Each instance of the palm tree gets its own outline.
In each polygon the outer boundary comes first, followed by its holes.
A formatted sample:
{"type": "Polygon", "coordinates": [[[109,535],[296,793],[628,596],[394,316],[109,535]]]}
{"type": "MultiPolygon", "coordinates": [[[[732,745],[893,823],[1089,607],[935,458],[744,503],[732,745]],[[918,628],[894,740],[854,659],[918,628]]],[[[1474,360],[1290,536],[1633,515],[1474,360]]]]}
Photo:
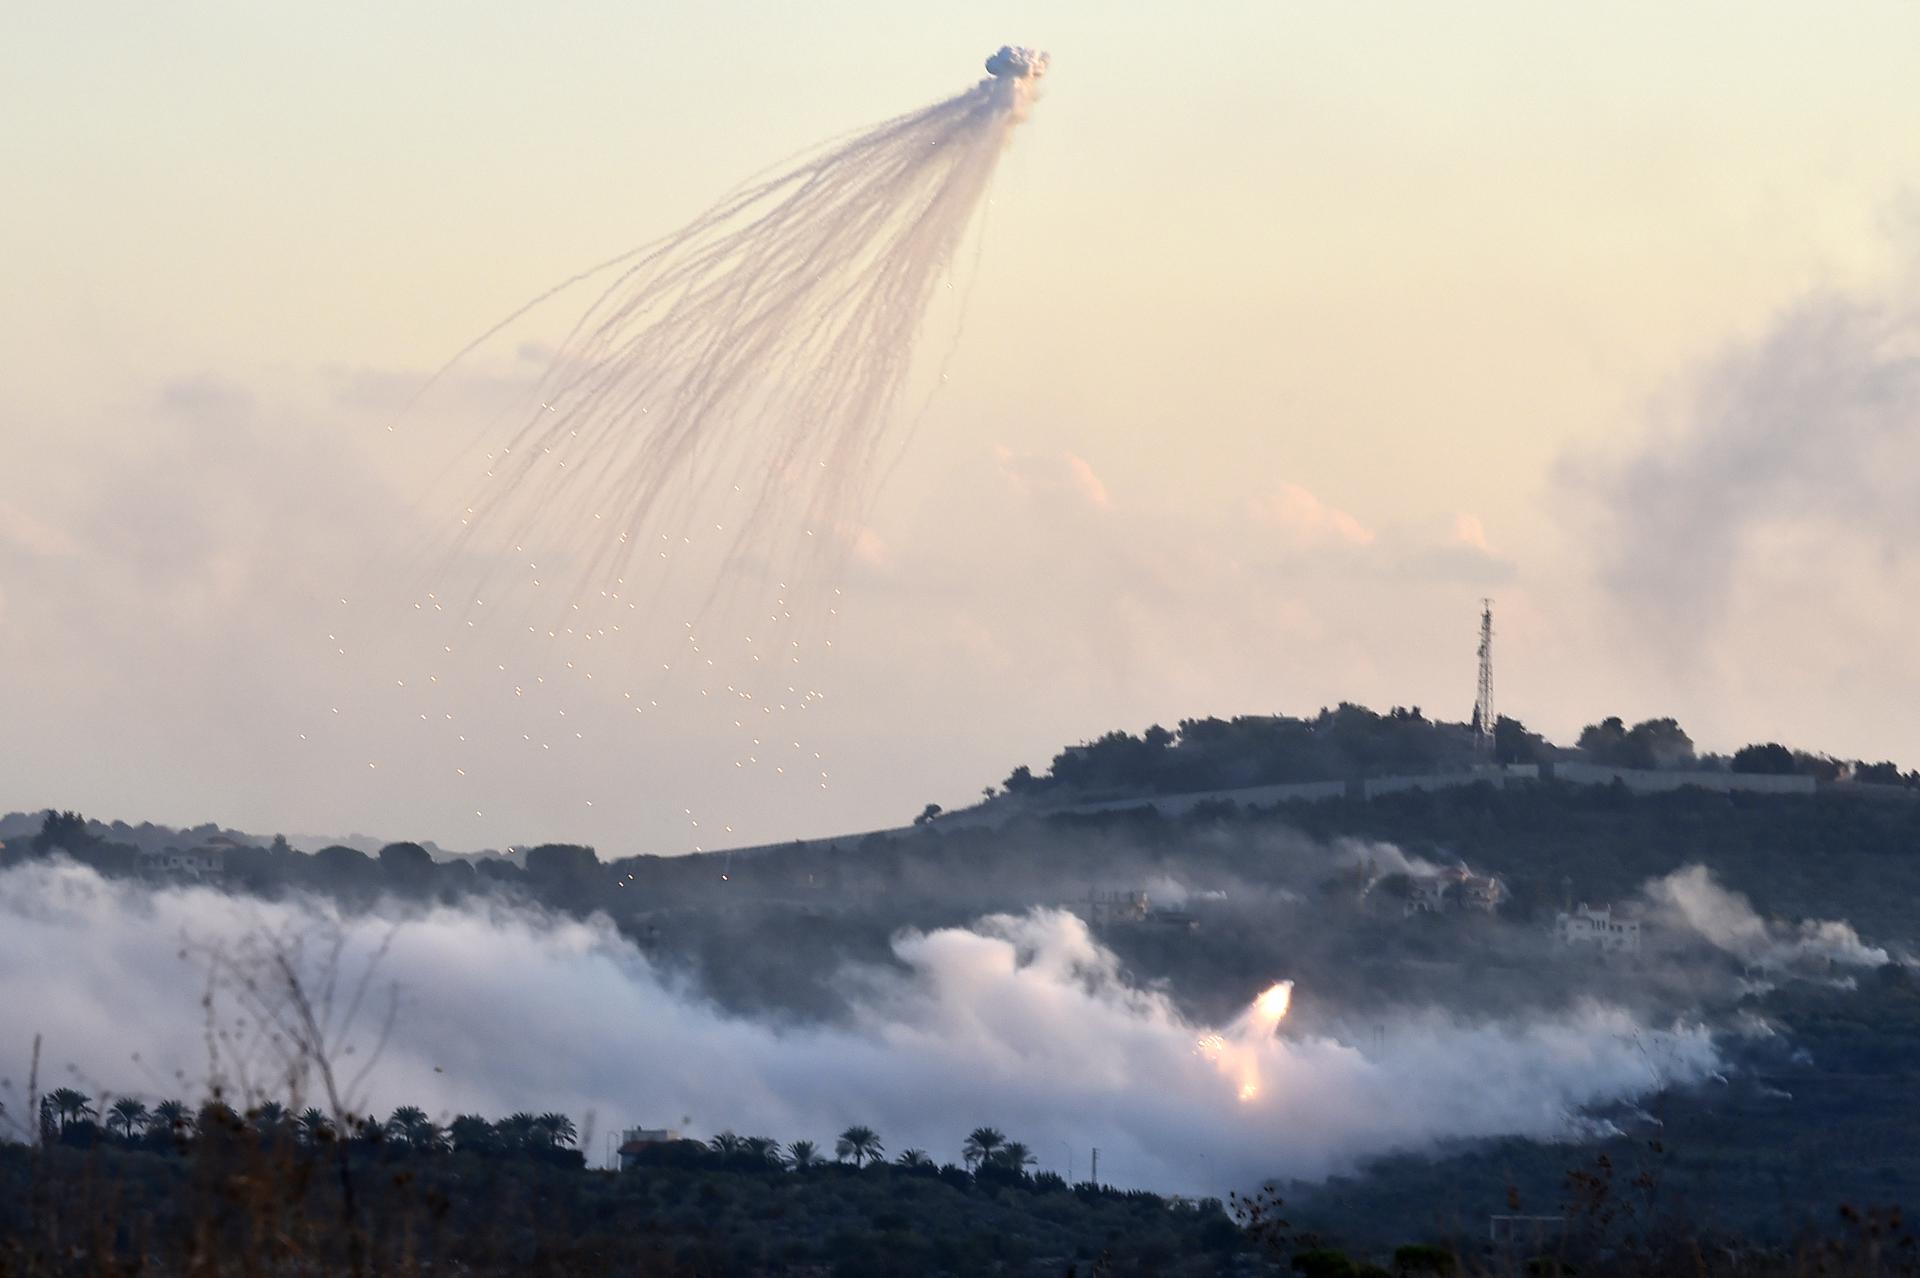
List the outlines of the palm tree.
{"type": "Polygon", "coordinates": [[[53,1114],[57,1117],[60,1132],[64,1133],[69,1125],[85,1118],[96,1118],[98,1114],[89,1096],[72,1088],[62,1087],[48,1094],[46,1100],[53,1114]]]}
{"type": "Polygon", "coordinates": [[[902,1168],[911,1169],[931,1168],[934,1164],[932,1160],[926,1151],[914,1148],[910,1148],[903,1151],[896,1159],[896,1164],[902,1168]]]}
{"type": "Polygon", "coordinates": [[[448,1132],[456,1152],[478,1152],[493,1146],[496,1141],[494,1126],[482,1116],[465,1114],[455,1117],[449,1125],[448,1132]]]}
{"type": "Polygon", "coordinates": [[[295,1130],[306,1144],[317,1145],[333,1137],[333,1124],[325,1113],[316,1107],[309,1107],[298,1115],[295,1121],[295,1130]]]}
{"type": "Polygon", "coordinates": [[[192,1131],[192,1116],[186,1105],[177,1099],[167,1099],[158,1102],[153,1108],[148,1127],[159,1125],[172,1135],[183,1136],[192,1131]]]}
{"type": "Polygon", "coordinates": [[[390,1116],[387,1126],[389,1133],[398,1136],[414,1149],[427,1152],[442,1150],[445,1146],[445,1134],[418,1106],[401,1106],[390,1116]]]}
{"type": "Polygon", "coordinates": [[[784,1165],[779,1143],[771,1138],[758,1136],[743,1138],[743,1154],[757,1161],[774,1166],[784,1165]]]}
{"type": "Polygon", "coordinates": [[[415,1138],[422,1133],[422,1129],[430,1124],[425,1112],[417,1106],[405,1105],[395,1109],[385,1124],[385,1131],[391,1137],[404,1141],[410,1145],[415,1143],[415,1138]]]}
{"type": "Polygon", "coordinates": [[[538,1121],[532,1113],[518,1112],[500,1121],[495,1127],[496,1135],[504,1146],[514,1149],[525,1149],[534,1147],[540,1143],[542,1135],[538,1130],[538,1121]]]}
{"type": "Polygon", "coordinates": [[[225,1102],[216,1098],[211,1098],[202,1103],[194,1122],[195,1131],[202,1137],[216,1139],[235,1136],[247,1129],[244,1120],[225,1102]]]}
{"type": "Polygon", "coordinates": [[[817,1165],[819,1161],[819,1155],[815,1142],[803,1139],[792,1142],[788,1147],[786,1165],[797,1172],[802,1172],[817,1165]]]}
{"type": "Polygon", "coordinates": [[[109,1110],[105,1125],[110,1134],[117,1123],[126,1139],[132,1139],[136,1125],[144,1130],[149,1116],[146,1105],[135,1098],[123,1097],[113,1103],[109,1110]]]}
{"type": "Polygon", "coordinates": [[[539,1116],[537,1123],[547,1134],[547,1145],[573,1146],[577,1140],[577,1130],[573,1122],[563,1114],[551,1112],[539,1116]]]}
{"type": "Polygon", "coordinates": [[[744,1146],[743,1138],[728,1130],[717,1134],[709,1141],[709,1148],[716,1154],[726,1157],[730,1157],[739,1154],[744,1146]]]}
{"type": "Polygon", "coordinates": [[[1003,1133],[992,1127],[979,1127],[969,1134],[963,1146],[963,1157],[969,1168],[974,1168],[991,1158],[995,1150],[1005,1143],[1006,1139],[1003,1133]]]}
{"type": "Polygon", "coordinates": [[[281,1131],[287,1119],[287,1113],[284,1105],[276,1101],[265,1101],[249,1113],[255,1129],[262,1135],[274,1135],[281,1131]]]}
{"type": "Polygon", "coordinates": [[[994,1165],[1023,1175],[1026,1168],[1035,1164],[1037,1159],[1023,1142],[1011,1141],[1001,1146],[991,1157],[991,1161],[994,1165]]]}
{"type": "Polygon", "coordinates": [[[866,1161],[877,1158],[885,1152],[876,1132],[863,1125],[854,1125],[842,1132],[836,1143],[836,1156],[842,1160],[851,1158],[858,1168],[866,1161]]]}

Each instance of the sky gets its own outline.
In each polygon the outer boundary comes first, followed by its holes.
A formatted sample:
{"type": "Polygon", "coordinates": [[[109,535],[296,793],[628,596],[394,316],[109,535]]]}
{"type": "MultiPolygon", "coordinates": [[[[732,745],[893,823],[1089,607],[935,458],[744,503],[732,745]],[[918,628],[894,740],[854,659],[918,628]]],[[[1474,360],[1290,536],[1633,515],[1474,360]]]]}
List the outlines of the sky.
{"type": "Polygon", "coordinates": [[[0,807],[304,833],[364,832],[472,847],[569,838],[615,856],[891,826],[1106,730],[1211,714],[1309,712],[1344,699],[1464,718],[1472,704],[1478,599],[1495,599],[1498,708],[1563,741],[1600,716],[1676,715],[1704,749],[1767,739],[1920,767],[1915,721],[1920,345],[1915,323],[1920,9],[1908,4],[1534,6],[984,4],[418,4],[13,6],[0,16],[0,349],[0,807]],[[559,278],[678,227],[736,181],[811,144],[961,90],[1005,41],[1053,52],[1046,95],[1001,162],[959,307],[935,315],[945,374],[871,511],[842,585],[805,739],[832,785],[741,771],[697,705],[614,729],[542,758],[505,736],[467,741],[468,773],[437,742],[401,736],[379,661],[336,653],[334,601],[418,558],[421,488],[479,412],[525,375],[525,346],[483,348],[399,445],[384,428],[414,386],[493,321],[559,278]]]}

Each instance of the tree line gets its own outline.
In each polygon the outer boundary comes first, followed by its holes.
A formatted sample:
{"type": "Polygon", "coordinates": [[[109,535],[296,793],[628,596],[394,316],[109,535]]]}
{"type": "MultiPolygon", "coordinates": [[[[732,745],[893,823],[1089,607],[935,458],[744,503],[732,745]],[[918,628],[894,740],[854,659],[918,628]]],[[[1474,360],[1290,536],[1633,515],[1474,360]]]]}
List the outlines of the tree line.
{"type": "Polygon", "coordinates": [[[193,1107],[178,1099],[162,1099],[150,1105],[134,1096],[118,1097],[101,1108],[91,1095],[72,1087],[59,1087],[38,1098],[37,1137],[41,1144],[90,1148],[101,1144],[173,1153],[192,1147],[196,1141],[253,1137],[265,1143],[285,1143],[317,1149],[344,1143],[353,1147],[414,1154],[471,1153],[487,1155],[525,1154],[560,1162],[580,1162],[578,1126],[566,1114],[519,1112],[493,1122],[478,1114],[460,1114],[442,1127],[416,1105],[399,1106],[384,1120],[372,1115],[338,1118],[315,1106],[295,1111],[276,1101],[265,1101],[239,1112],[216,1095],[193,1107]]]}
{"type": "MultiPolygon", "coordinates": [[[[1013,770],[999,789],[1008,795],[1032,795],[1059,787],[1086,793],[1172,793],[1454,769],[1487,760],[1474,724],[1431,719],[1418,707],[1394,707],[1383,714],[1361,705],[1343,703],[1309,717],[1270,715],[1181,720],[1174,730],[1155,723],[1138,735],[1117,730],[1056,753],[1043,775],[1024,765],[1013,770]]],[[[1630,725],[1615,715],[1584,726],[1572,747],[1557,746],[1516,718],[1500,716],[1492,735],[1492,761],[1517,765],[1572,760],[1639,769],[1695,769],[1805,775],[1821,780],[1920,788],[1920,771],[1904,770],[1891,761],[1871,762],[1789,748],[1773,741],[1749,744],[1728,755],[1702,754],[1674,717],[1655,717],[1630,725]]],[[[923,824],[940,814],[922,812],[923,824]]]]}
{"type": "MultiPolygon", "coordinates": [[[[813,1140],[799,1139],[783,1145],[772,1137],[742,1136],[727,1130],[706,1141],[659,1142],[633,1151],[634,1161],[641,1165],[700,1165],[710,1160],[735,1170],[771,1170],[803,1173],[829,1164],[827,1152],[813,1140]]],[[[962,1144],[959,1164],[939,1164],[924,1148],[903,1148],[891,1161],[892,1166],[907,1172],[931,1175],[959,1175],[981,1179],[1027,1179],[1038,1160],[1029,1147],[989,1125],[972,1130],[962,1144]]],[[[884,1143],[873,1128],[857,1124],[844,1129],[834,1141],[831,1161],[858,1170],[888,1162],[884,1143]]],[[[1064,1185],[1064,1179],[1050,1173],[1039,1174],[1064,1185]]]]}

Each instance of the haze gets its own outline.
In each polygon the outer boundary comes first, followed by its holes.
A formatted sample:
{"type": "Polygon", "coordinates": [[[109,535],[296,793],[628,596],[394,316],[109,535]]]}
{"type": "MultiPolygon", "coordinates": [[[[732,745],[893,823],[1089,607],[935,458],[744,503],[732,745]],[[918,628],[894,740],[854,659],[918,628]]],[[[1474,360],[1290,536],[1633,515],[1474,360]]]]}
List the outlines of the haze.
{"type": "MultiPolygon", "coordinates": [[[[68,5],[0,16],[0,154],[9,169],[0,364],[0,806],[319,833],[363,830],[469,847],[570,838],[616,853],[691,847],[892,825],[1111,727],[1358,700],[1462,717],[1471,701],[1477,598],[1498,600],[1501,710],[1561,740],[1600,715],[1675,714],[1706,748],[1766,737],[1912,762],[1920,733],[1892,690],[1916,678],[1920,353],[1913,321],[1920,9],[1621,5],[1578,13],[1515,4],[1439,14],[1381,6],[1212,5],[1193,13],[1088,4],[971,6],[961,20],[879,5],[510,8],[430,3],[290,13],[243,5],[68,5]],[[482,741],[498,771],[526,778],[475,804],[438,760],[312,730],[331,709],[373,716],[381,689],[322,660],[334,598],[406,552],[418,492],[445,450],[392,443],[383,428],[415,385],[477,332],[555,279],[680,225],[731,183],[801,147],[962,89],[1007,38],[1053,50],[1051,89],[1001,168],[964,304],[943,314],[954,352],[924,420],[870,515],[844,589],[813,731],[830,757],[831,789],[739,782],[693,710],[552,768],[482,741]]],[[[441,423],[528,373],[510,343],[465,370],[441,423]]]]}

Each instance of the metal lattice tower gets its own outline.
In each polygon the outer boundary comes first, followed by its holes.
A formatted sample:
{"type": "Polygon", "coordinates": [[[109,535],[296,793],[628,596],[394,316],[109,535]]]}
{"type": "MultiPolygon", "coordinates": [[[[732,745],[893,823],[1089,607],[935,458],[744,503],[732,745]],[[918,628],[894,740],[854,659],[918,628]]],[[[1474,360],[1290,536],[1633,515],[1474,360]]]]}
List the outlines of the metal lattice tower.
{"type": "Polygon", "coordinates": [[[1478,677],[1477,694],[1473,714],[1473,726],[1476,736],[1476,748],[1482,754],[1490,758],[1494,752],[1496,716],[1494,707],[1492,653],[1493,625],[1490,599],[1484,597],[1478,651],[1478,677]]]}

